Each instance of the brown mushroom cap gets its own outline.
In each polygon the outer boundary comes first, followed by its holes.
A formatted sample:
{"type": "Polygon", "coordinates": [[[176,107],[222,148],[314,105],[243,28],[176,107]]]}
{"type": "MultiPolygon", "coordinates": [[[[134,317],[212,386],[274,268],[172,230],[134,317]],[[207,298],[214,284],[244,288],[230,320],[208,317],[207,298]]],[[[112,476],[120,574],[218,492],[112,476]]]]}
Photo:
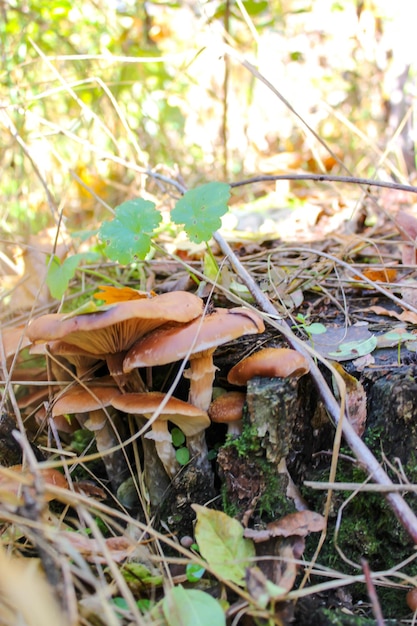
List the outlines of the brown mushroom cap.
{"type": "MultiPolygon", "coordinates": [[[[210,420],[206,412],[188,403],[174,397],[170,397],[163,408],[160,414],[155,421],[159,420],[172,422],[180,428],[184,433],[187,436],[196,434],[207,428],[210,424],[210,420]]],[[[133,393],[121,394],[113,398],[111,402],[112,406],[117,409],[126,413],[137,415],[141,415],[149,419],[158,410],[166,396],[160,392],[151,392],[147,393],[133,393]]]]}
{"type": "Polygon", "coordinates": [[[2,340],[4,354],[6,358],[14,355],[18,351],[16,350],[21,350],[26,347],[31,343],[25,333],[25,329],[24,325],[19,327],[15,327],[7,328],[2,329],[0,335],[0,340],[2,340]]]}
{"type": "Polygon", "coordinates": [[[182,323],[187,322],[201,315],[203,310],[203,303],[200,298],[188,292],[177,292],[166,293],[150,298],[121,302],[108,306],[97,312],[72,316],[61,314],[50,314],[39,317],[31,322],[27,331],[27,335],[32,342],[47,342],[62,339],[66,342],[78,346],[92,354],[102,356],[127,350],[141,337],[161,325],[171,321],[182,323]]]}
{"type": "MultiPolygon", "coordinates": [[[[157,411],[157,417],[151,423],[151,428],[144,436],[143,444],[146,464],[147,449],[146,441],[152,438],[158,456],[161,461],[168,476],[174,477],[180,467],[176,458],[172,442],[172,436],[168,429],[168,420],[180,428],[186,436],[195,436],[203,432],[210,424],[210,420],[206,412],[188,403],[172,397],[167,400],[162,409],[160,408],[162,403],[166,398],[165,394],[158,392],[149,393],[131,393],[119,396],[112,401],[113,407],[128,413],[142,416],[150,420],[157,411]]],[[[153,462],[148,459],[148,463],[153,462]]]]}
{"type": "Polygon", "coordinates": [[[80,387],[75,387],[69,390],[56,400],[52,408],[52,417],[65,414],[88,413],[110,406],[113,399],[121,394],[119,390],[114,386],[102,386],[91,384],[88,388],[80,387]]]}
{"type": "Polygon", "coordinates": [[[223,394],[216,398],[210,405],[208,410],[208,414],[212,422],[229,424],[230,423],[236,422],[242,419],[243,406],[244,406],[246,398],[246,394],[238,391],[231,391],[223,394]]]}
{"type": "Polygon", "coordinates": [[[111,450],[120,445],[120,438],[114,421],[106,409],[114,398],[121,394],[118,388],[114,386],[109,386],[106,379],[106,386],[91,384],[87,388],[78,386],[65,392],[55,403],[52,409],[52,417],[68,413],[75,414],[80,422],[80,414],[88,413],[88,419],[83,423],[83,427],[94,433],[97,449],[101,455],[110,481],[116,490],[123,479],[127,469],[126,459],[124,453],[121,449],[111,450]]]}
{"type": "Polygon", "coordinates": [[[243,335],[264,332],[264,325],[262,320],[256,313],[242,307],[237,307],[230,309],[216,309],[202,319],[198,319],[181,327],[161,328],[156,330],[137,342],[128,352],[124,361],[123,368],[126,373],[130,372],[133,368],[168,364],[183,359],[192,350],[191,356],[208,351],[212,352],[220,345],[226,343],[243,335]]]}
{"type": "Polygon", "coordinates": [[[257,376],[270,377],[280,377],[284,378],[290,376],[299,377],[305,374],[309,371],[308,363],[305,357],[296,351],[288,348],[265,348],[238,362],[229,372],[227,379],[230,384],[241,386],[246,385],[249,380],[257,376]]]}

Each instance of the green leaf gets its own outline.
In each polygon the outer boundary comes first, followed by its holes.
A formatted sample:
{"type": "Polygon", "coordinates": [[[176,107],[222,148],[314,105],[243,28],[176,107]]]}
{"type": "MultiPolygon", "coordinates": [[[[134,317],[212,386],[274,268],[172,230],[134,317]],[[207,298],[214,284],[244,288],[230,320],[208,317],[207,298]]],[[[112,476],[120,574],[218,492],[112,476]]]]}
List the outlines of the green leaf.
{"type": "Polygon", "coordinates": [[[328,353],[330,357],[337,358],[357,358],[364,355],[369,354],[376,348],[377,344],[377,339],[374,335],[369,338],[361,342],[351,341],[352,342],[341,343],[336,351],[330,352],[328,353]]]}
{"type": "MultiPolygon", "coordinates": [[[[111,599],[111,603],[116,607],[122,611],[129,611],[129,606],[125,598],[121,597],[115,597],[111,599]]],[[[117,611],[118,617],[122,617],[123,613],[117,611]]]]}
{"type": "Polygon", "coordinates": [[[227,183],[211,182],[186,192],[182,198],[177,202],[174,208],[171,212],[171,218],[177,224],[183,224],[186,232],[190,240],[196,243],[209,240],[214,232],[220,228],[221,224],[221,218],[228,210],[228,201],[230,197],[230,187],[227,183]]]}
{"type": "Polygon", "coordinates": [[[191,507],[196,511],[197,521],[195,535],[201,554],[216,574],[223,579],[230,580],[240,585],[244,584],[245,571],[249,564],[251,558],[255,556],[254,542],[243,538],[244,527],[237,521],[231,518],[224,513],[195,504],[191,507]]]}
{"type": "Polygon", "coordinates": [[[399,331],[390,331],[381,336],[385,338],[385,339],[390,340],[397,342],[397,341],[401,342],[406,341],[411,341],[416,339],[416,335],[412,334],[414,333],[407,332],[402,329],[399,331]]]}
{"type": "Polygon", "coordinates": [[[196,583],[197,582],[201,579],[205,572],[206,571],[204,567],[202,567],[198,564],[194,563],[188,563],[186,567],[186,576],[188,581],[192,583],[196,583]]]}
{"type": "Polygon", "coordinates": [[[152,573],[144,564],[133,562],[125,563],[121,569],[122,576],[129,584],[132,589],[142,590],[147,587],[153,587],[161,585],[163,582],[163,577],[158,573],[152,573]]]}
{"type": "Polygon", "coordinates": [[[174,427],[171,432],[172,442],[175,447],[178,447],[182,445],[185,441],[185,436],[183,432],[177,427],[174,427]]]}
{"type": "Polygon", "coordinates": [[[226,621],[225,614],[219,603],[210,595],[200,590],[192,589],[185,589],[179,585],[169,590],[162,602],[162,609],[164,617],[168,626],[226,626],[226,621]]]}
{"type": "Polygon", "coordinates": [[[137,603],[138,608],[144,613],[146,613],[150,611],[153,605],[153,601],[149,599],[145,598],[144,598],[137,600],[136,605],[137,603]]]}
{"type": "Polygon", "coordinates": [[[308,334],[315,335],[322,334],[326,333],[326,328],[323,324],[319,323],[313,323],[309,325],[305,325],[305,329],[308,334]]]}
{"type": "Polygon", "coordinates": [[[99,238],[106,242],[106,254],[111,260],[115,260],[123,264],[128,264],[137,258],[144,259],[150,250],[152,233],[160,224],[162,217],[153,202],[139,198],[123,203],[115,209],[115,218],[102,224],[99,230],[99,238]]]}
{"type": "Polygon", "coordinates": [[[47,285],[53,298],[61,299],[68,287],[69,283],[74,276],[77,269],[81,262],[82,261],[95,261],[100,257],[95,253],[87,252],[83,253],[75,254],[67,258],[61,263],[60,259],[56,256],[53,257],[49,265],[46,280],[47,285]]]}
{"type": "MultiPolygon", "coordinates": [[[[130,607],[125,598],[118,596],[111,598],[111,603],[122,611],[129,611],[130,607]]],[[[137,601],[136,604],[141,612],[146,613],[152,608],[152,602],[148,599],[144,598],[137,601]]],[[[117,612],[122,619],[124,613],[117,612]]]]}
{"type": "Polygon", "coordinates": [[[181,466],[185,465],[189,462],[190,458],[190,454],[188,448],[184,447],[180,447],[182,448],[177,449],[175,453],[175,455],[176,459],[181,466]]]}

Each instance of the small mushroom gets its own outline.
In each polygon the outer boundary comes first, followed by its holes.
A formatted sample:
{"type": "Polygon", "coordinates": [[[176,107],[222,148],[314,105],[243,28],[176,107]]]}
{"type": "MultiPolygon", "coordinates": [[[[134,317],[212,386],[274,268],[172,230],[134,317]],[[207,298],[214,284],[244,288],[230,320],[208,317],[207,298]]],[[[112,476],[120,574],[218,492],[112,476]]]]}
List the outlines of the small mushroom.
{"type": "Polygon", "coordinates": [[[208,414],[212,422],[217,423],[222,423],[227,425],[227,435],[233,437],[241,436],[242,430],[242,417],[243,409],[246,399],[246,394],[238,391],[231,391],[223,394],[216,398],[210,405],[208,410],[208,414]]]}
{"type": "Polygon", "coordinates": [[[257,376],[270,377],[300,377],[309,372],[309,366],[306,358],[295,350],[287,348],[265,348],[243,359],[234,366],[229,372],[227,379],[230,384],[238,386],[245,386],[249,380],[257,376]]]}
{"type": "Polygon", "coordinates": [[[179,399],[171,397],[166,401],[161,409],[162,403],[166,398],[165,394],[158,392],[150,392],[148,393],[131,393],[118,396],[112,400],[112,405],[117,409],[129,414],[142,416],[151,421],[151,428],[143,437],[153,440],[159,457],[169,477],[173,478],[180,468],[175,456],[175,450],[172,444],[172,438],[168,428],[168,420],[180,428],[186,436],[192,436],[205,430],[211,424],[206,412],[179,399]],[[154,414],[158,416],[153,419],[154,414]]]}
{"type": "MultiPolygon", "coordinates": [[[[32,321],[27,330],[27,337],[35,343],[62,341],[80,349],[83,353],[106,361],[110,372],[118,383],[123,385],[127,382],[123,379],[122,364],[125,352],[139,339],[151,331],[168,322],[186,323],[200,316],[203,310],[203,303],[200,298],[190,293],[177,291],[163,294],[153,297],[121,302],[104,306],[97,312],[77,315],[47,314],[32,321]]],[[[140,390],[144,391],[143,383],[140,390]]]]}
{"type": "Polygon", "coordinates": [[[125,478],[127,467],[125,457],[122,450],[118,450],[108,453],[110,449],[120,444],[120,439],[117,435],[115,426],[106,408],[110,406],[113,399],[121,394],[116,386],[101,386],[96,383],[87,387],[78,386],[70,389],[64,393],[57,399],[52,408],[52,415],[54,419],[65,414],[75,415],[80,420],[82,414],[88,413],[88,417],[83,426],[94,433],[97,449],[101,453],[108,477],[115,491],[125,478]]]}
{"type": "MultiPolygon", "coordinates": [[[[123,366],[125,372],[130,372],[135,368],[168,364],[189,357],[190,368],[184,375],[190,379],[189,402],[206,412],[211,402],[213,382],[216,368],[213,363],[213,354],[217,347],[243,335],[260,333],[264,331],[263,321],[256,313],[242,307],[229,309],[215,309],[212,313],[180,327],[162,327],[150,333],[134,345],[127,353],[123,366]]],[[[197,465],[210,475],[211,469],[207,457],[207,449],[204,432],[187,439],[187,445],[197,465]]]]}

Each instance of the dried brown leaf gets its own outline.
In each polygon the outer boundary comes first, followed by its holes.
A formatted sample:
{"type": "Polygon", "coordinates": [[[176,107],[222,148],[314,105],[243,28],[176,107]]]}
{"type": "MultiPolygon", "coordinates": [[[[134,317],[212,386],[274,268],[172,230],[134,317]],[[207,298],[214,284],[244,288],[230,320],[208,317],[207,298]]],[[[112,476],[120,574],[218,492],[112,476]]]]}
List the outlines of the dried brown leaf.
{"type": "Polygon", "coordinates": [[[318,513],[312,511],[302,510],[288,515],[267,525],[266,529],[262,530],[245,529],[244,536],[251,539],[256,543],[268,540],[272,537],[289,537],[295,535],[304,537],[311,532],[318,532],[324,529],[325,525],[325,518],[318,513]]]}
{"type": "Polygon", "coordinates": [[[104,563],[108,562],[108,553],[114,562],[121,562],[133,554],[136,548],[135,544],[130,540],[123,536],[111,537],[103,540],[105,547],[97,540],[75,532],[62,531],[58,535],[68,541],[74,549],[82,555],[87,561],[97,563],[104,563]]]}
{"type": "Polygon", "coordinates": [[[395,311],[386,309],[387,308],[380,306],[376,305],[368,308],[367,311],[371,311],[379,315],[383,315],[395,318],[401,321],[408,322],[413,324],[417,324],[417,314],[410,311],[404,311],[400,313],[395,311]]]}
{"type": "Polygon", "coordinates": [[[341,364],[335,362],[333,365],[345,382],[346,388],[346,407],[349,420],[355,431],[359,436],[363,435],[365,429],[367,414],[367,399],[365,390],[361,382],[354,377],[347,373],[341,364]]]}
{"type": "Polygon", "coordinates": [[[404,241],[409,242],[409,243],[402,246],[402,261],[404,265],[415,265],[417,261],[415,243],[417,235],[417,220],[415,217],[404,211],[399,211],[396,216],[395,221],[397,227],[404,241]]]}

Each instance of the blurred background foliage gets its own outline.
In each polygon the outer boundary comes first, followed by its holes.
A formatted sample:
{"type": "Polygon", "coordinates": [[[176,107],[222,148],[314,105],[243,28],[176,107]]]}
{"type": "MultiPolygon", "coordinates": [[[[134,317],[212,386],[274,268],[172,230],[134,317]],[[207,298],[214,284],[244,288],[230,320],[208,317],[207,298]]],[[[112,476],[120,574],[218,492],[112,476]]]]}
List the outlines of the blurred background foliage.
{"type": "MultiPolygon", "coordinates": [[[[412,31],[416,9],[412,0],[402,0],[401,13],[391,0],[225,0],[171,2],[126,0],[4,0],[1,4],[0,37],[2,68],[0,75],[0,184],[1,192],[0,225],[3,241],[56,225],[61,215],[68,230],[96,229],[100,220],[109,218],[109,208],[135,195],[158,197],[158,202],[170,208],[173,189],[146,175],[148,170],[182,181],[189,187],[211,180],[235,181],[255,175],[303,171],[347,174],[341,163],[355,176],[382,176],[412,181],[414,174],[413,99],[415,95],[412,31]],[[331,155],[310,131],[307,123],[335,154],[331,155]],[[256,70],[280,93],[274,93],[258,77],[256,70]]],[[[291,190],[281,185],[281,199],[291,190]]]]}

